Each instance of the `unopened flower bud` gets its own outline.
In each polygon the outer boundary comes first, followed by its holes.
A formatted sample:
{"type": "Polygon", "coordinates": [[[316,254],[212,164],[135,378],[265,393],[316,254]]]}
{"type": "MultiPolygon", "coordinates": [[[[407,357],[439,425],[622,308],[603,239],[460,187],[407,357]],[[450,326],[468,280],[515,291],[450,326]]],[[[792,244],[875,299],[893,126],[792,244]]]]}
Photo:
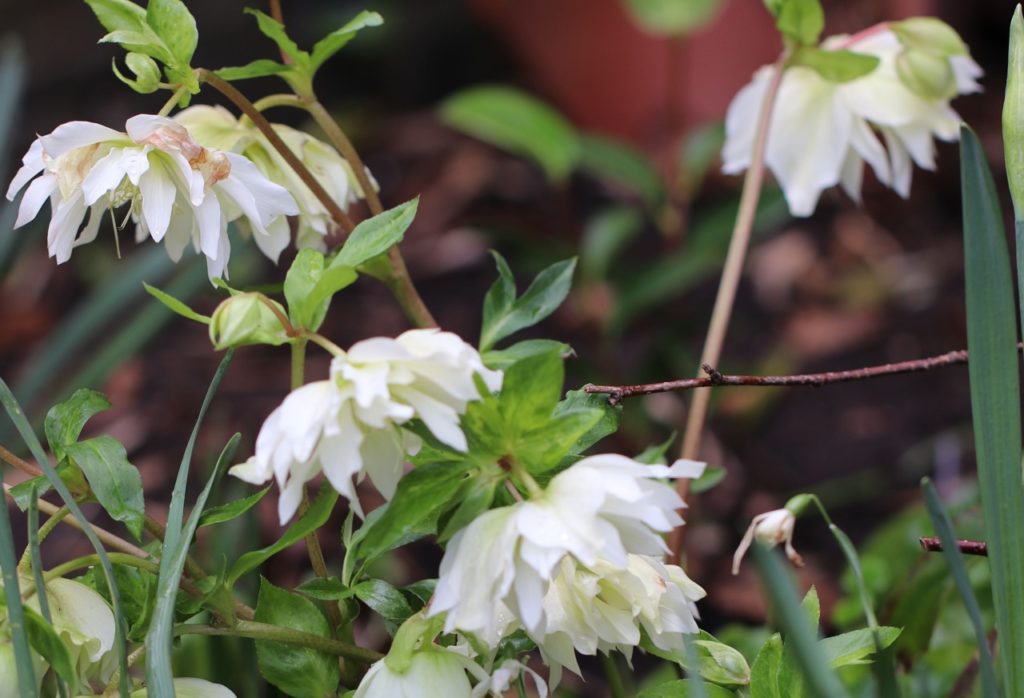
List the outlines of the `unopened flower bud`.
{"type": "Polygon", "coordinates": [[[259,293],[240,293],[222,302],[213,313],[209,327],[210,340],[217,350],[245,345],[256,344],[280,345],[289,341],[281,319],[288,315],[280,304],[259,293]]]}
{"type": "Polygon", "coordinates": [[[788,558],[794,565],[803,566],[803,558],[793,549],[792,540],[796,518],[793,512],[788,507],[764,513],[754,517],[734,555],[732,573],[738,574],[740,564],[744,555],[755,539],[759,542],[769,547],[774,547],[782,542],[785,546],[785,551],[788,558]]]}
{"type": "Polygon", "coordinates": [[[354,698],[400,698],[425,695],[444,696],[448,698],[470,698],[472,690],[465,666],[471,661],[454,652],[435,646],[413,653],[408,667],[401,667],[405,671],[398,671],[390,666],[386,658],[373,664],[363,678],[355,692],[354,698]]]}
{"type": "Polygon", "coordinates": [[[947,57],[957,55],[965,56],[969,54],[967,47],[956,31],[946,23],[934,17],[913,17],[905,20],[888,23],[888,27],[898,38],[905,47],[947,57]]]}
{"type": "Polygon", "coordinates": [[[1015,218],[1020,222],[1024,217],[1024,81],[1024,21],[1020,5],[1018,5],[1011,22],[1010,31],[1007,80],[1002,116],[1004,152],[1008,183],[1015,212],[1015,218]]]}

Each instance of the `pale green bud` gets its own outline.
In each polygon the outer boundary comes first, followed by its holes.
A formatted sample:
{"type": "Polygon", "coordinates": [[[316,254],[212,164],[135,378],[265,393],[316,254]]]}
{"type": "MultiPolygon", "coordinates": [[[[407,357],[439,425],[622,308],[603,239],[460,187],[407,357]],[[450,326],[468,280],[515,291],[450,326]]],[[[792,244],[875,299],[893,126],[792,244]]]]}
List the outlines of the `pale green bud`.
{"type": "Polygon", "coordinates": [[[914,93],[928,100],[938,100],[949,99],[957,95],[956,78],[948,57],[940,54],[905,47],[896,57],[896,69],[901,82],[914,93]]]}
{"type": "Polygon", "coordinates": [[[126,66],[136,75],[135,79],[128,78],[118,70],[116,62],[112,66],[116,77],[136,91],[142,94],[148,94],[154,92],[159,88],[161,80],[161,74],[159,66],[150,56],[141,53],[131,52],[126,55],[125,60],[126,66]]]}
{"type": "Polygon", "coordinates": [[[914,17],[905,20],[889,23],[889,28],[906,48],[948,57],[956,55],[970,55],[967,47],[954,29],[944,22],[934,17],[914,17]]]}
{"type": "Polygon", "coordinates": [[[280,345],[290,341],[280,318],[287,318],[287,313],[280,304],[259,293],[240,293],[229,298],[221,303],[212,315],[209,327],[210,339],[216,349],[223,349],[245,345],[260,344],[280,345]]]}
{"type": "Polygon", "coordinates": [[[1024,21],[1020,5],[1018,5],[1011,21],[1010,30],[1007,83],[1002,115],[1004,152],[1008,182],[1017,222],[1024,219],[1024,81],[1024,21]]]}
{"type": "MultiPolygon", "coordinates": [[[[22,694],[20,690],[17,668],[13,645],[9,631],[2,631],[0,635],[0,698],[19,698],[22,694]]],[[[33,667],[34,681],[37,692],[44,674],[48,666],[36,652],[30,651],[33,667]]]]}

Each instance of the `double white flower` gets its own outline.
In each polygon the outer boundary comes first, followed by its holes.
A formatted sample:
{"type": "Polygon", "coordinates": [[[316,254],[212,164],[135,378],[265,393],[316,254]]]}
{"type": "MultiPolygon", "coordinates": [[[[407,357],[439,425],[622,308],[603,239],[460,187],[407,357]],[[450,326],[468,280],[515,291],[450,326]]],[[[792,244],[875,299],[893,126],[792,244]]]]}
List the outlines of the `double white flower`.
{"type": "MultiPolygon", "coordinates": [[[[947,61],[955,86],[954,95],[928,97],[916,92],[901,79],[898,63],[905,49],[896,33],[883,26],[854,37],[836,36],[823,42],[823,49],[842,49],[877,57],[880,63],[871,73],[847,82],[831,82],[811,68],[797,65],[787,68],[781,80],[767,138],[765,160],[782,187],[792,215],[807,216],[813,212],[822,191],[840,183],[853,200],[859,200],[865,160],[871,165],[878,179],[905,198],[909,195],[913,163],[928,171],[935,168],[933,136],[946,141],[957,141],[961,119],[949,104],[950,96],[981,91],[977,79],[983,71],[968,55],[947,55],[936,60],[947,61]]],[[[764,99],[771,83],[773,68],[766,66],[756,72],[753,81],[739,92],[730,105],[726,119],[726,142],[723,149],[723,172],[735,175],[749,166],[764,99]]]]}
{"type": "Polygon", "coordinates": [[[148,237],[164,242],[169,255],[177,262],[189,242],[206,256],[210,278],[224,276],[230,252],[226,224],[242,217],[248,222],[261,249],[276,260],[275,242],[288,235],[287,216],[299,213],[294,198],[282,187],[270,181],[244,156],[201,147],[183,126],[164,116],[138,115],[127,120],[125,133],[92,122],[69,122],[33,142],[6,194],[10,201],[28,183],[14,227],[20,227],[36,217],[47,199],[53,211],[48,232],[48,250],[59,264],[69,260],[73,248],[95,240],[105,213],[128,203],[138,242],[148,237]]]}
{"type": "MultiPolygon", "coordinates": [[[[568,574],[561,584],[575,585],[572,566],[578,564],[600,577],[613,570],[636,577],[644,563],[634,555],[659,556],[667,550],[660,535],[683,523],[676,510],[684,505],[674,489],[657,478],[698,478],[705,464],[681,459],[671,466],[644,465],[621,455],[596,455],[581,460],[553,478],[544,492],[526,501],[484,513],[451,539],[441,564],[438,582],[429,614],[447,613],[444,630],[468,632],[493,645],[515,620],[541,645],[547,635],[564,631],[578,651],[591,654],[598,645],[598,631],[570,628],[565,598],[552,591],[553,578],[568,574]]],[[[643,613],[636,611],[629,622],[635,627],[643,613]]],[[[573,667],[561,652],[563,665],[573,667]]],[[[621,644],[606,638],[607,646],[621,644]]],[[[692,589],[683,597],[696,597],[692,589]]]]}
{"type": "Polygon", "coordinates": [[[257,438],[255,456],[230,470],[233,475],[256,485],[275,478],[281,490],[278,509],[282,524],[293,516],[301,499],[303,484],[322,470],[334,488],[349,499],[354,509],[362,515],[352,478],[369,474],[379,492],[390,499],[401,476],[403,455],[419,451],[420,439],[400,425],[419,418],[438,440],[459,451],[467,451],[467,443],[458,421],[469,402],[480,398],[474,377],[477,373],[491,392],[500,389],[502,373],[485,368],[476,350],[452,333],[427,329],[407,331],[395,339],[379,337],[362,341],[332,361],[329,380],[310,383],[292,392],[265,422],[257,438]]]}
{"type": "MultiPolygon", "coordinates": [[[[207,147],[239,153],[252,161],[267,178],[285,188],[295,197],[299,210],[296,244],[298,248],[325,249],[324,238],[337,227],[330,213],[261,132],[250,123],[246,124],[234,117],[228,110],[218,106],[195,105],[175,114],[174,119],[189,129],[197,141],[207,147]]],[[[306,133],[281,124],[272,124],[274,131],[303,163],[335,202],[345,208],[364,196],[348,162],[330,145],[306,133]]],[[[279,251],[287,247],[288,239],[286,235],[275,242],[279,251]]]]}

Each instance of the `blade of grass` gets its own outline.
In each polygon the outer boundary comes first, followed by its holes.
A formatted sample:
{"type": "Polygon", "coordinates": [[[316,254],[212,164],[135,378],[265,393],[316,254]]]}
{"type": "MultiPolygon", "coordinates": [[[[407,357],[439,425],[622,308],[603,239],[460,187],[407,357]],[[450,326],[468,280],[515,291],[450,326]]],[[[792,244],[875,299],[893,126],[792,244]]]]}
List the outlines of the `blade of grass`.
{"type": "MultiPolygon", "coordinates": [[[[65,484],[55,470],[21,408],[6,382],[0,379],[0,401],[40,468],[78,522],[98,556],[110,594],[115,621],[115,643],[120,674],[119,687],[119,694],[124,697],[128,697],[130,687],[127,658],[126,629],[120,595],[109,558],[102,544],[65,484]]],[[[2,508],[6,511],[6,500],[2,508]]]]}
{"type": "Polygon", "coordinates": [[[1024,526],[1024,491],[1021,480],[1021,417],[1017,343],[1016,310],[1004,225],[992,175],[980,143],[973,131],[965,126],[961,130],[961,162],[965,263],[970,388],[978,472],[990,564],[999,648],[999,662],[1005,692],[1012,697],[1024,696],[1024,588],[1024,551],[1018,541],[1024,526]]]}
{"type": "MultiPolygon", "coordinates": [[[[43,577],[43,570],[38,537],[39,528],[37,498],[37,488],[33,485],[29,501],[27,513],[28,541],[33,577],[41,615],[46,622],[52,626],[53,623],[43,577]]],[[[64,683],[58,675],[56,681],[57,689],[61,698],[66,698],[67,694],[64,683]]]]}
{"type": "MultiPolygon", "coordinates": [[[[146,640],[147,648],[146,678],[148,694],[156,696],[174,696],[171,658],[175,601],[177,589],[192,535],[213,482],[221,465],[219,461],[197,501],[187,527],[183,528],[183,517],[188,474],[199,431],[214,395],[231,361],[232,355],[230,350],[221,362],[210,384],[185,450],[173,489],[162,548],[157,590],[157,600],[146,640]]],[[[230,458],[239,440],[236,435],[221,454],[222,459],[230,458]]]]}
{"type": "Polygon", "coordinates": [[[15,551],[6,497],[0,495],[0,569],[3,579],[7,618],[11,633],[17,673],[19,695],[31,698],[38,696],[38,692],[25,623],[25,617],[16,567],[15,551]]]}
{"type": "Polygon", "coordinates": [[[935,488],[928,477],[922,479],[922,488],[924,492],[927,509],[936,534],[942,542],[942,551],[948,565],[955,584],[966,609],[975,633],[979,651],[979,665],[982,683],[982,694],[988,698],[997,698],[1002,695],[998,685],[979,605],[969,579],[964,558],[959,550],[951,521],[940,500],[935,488]]]}
{"type": "Polygon", "coordinates": [[[689,633],[682,633],[687,661],[690,670],[686,673],[689,681],[689,689],[688,698],[708,698],[707,693],[707,689],[704,680],[699,671],[700,662],[696,647],[694,643],[693,636],[689,633]]]}
{"type": "Polygon", "coordinates": [[[767,549],[761,543],[755,542],[752,551],[763,583],[782,628],[785,643],[793,649],[810,695],[832,698],[840,698],[848,695],[831,668],[819,645],[816,630],[812,628],[802,608],[792,583],[777,553],[767,549]]]}

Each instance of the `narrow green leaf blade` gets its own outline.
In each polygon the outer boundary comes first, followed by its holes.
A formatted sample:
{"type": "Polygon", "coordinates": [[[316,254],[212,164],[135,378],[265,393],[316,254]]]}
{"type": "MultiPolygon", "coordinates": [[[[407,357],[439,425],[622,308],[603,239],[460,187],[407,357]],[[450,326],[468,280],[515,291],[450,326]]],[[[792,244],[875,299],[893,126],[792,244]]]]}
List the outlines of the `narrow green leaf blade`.
{"type": "Polygon", "coordinates": [[[503,276],[488,293],[498,289],[495,297],[489,306],[485,297],[484,323],[481,332],[480,350],[486,351],[499,341],[517,331],[534,325],[553,313],[568,295],[577,261],[575,257],[551,265],[539,273],[523,295],[509,304],[505,301],[508,291],[508,282],[502,272],[503,259],[499,261],[499,272],[503,276]]]}
{"type": "MultiPolygon", "coordinates": [[[[157,591],[157,600],[146,641],[147,648],[146,679],[148,690],[154,695],[174,695],[171,653],[172,649],[175,599],[192,533],[183,527],[184,509],[188,474],[200,428],[217,389],[231,362],[233,352],[229,350],[221,362],[209,386],[182,458],[172,494],[161,554],[157,591]]],[[[193,532],[197,524],[214,478],[221,463],[218,464],[195,504],[189,523],[193,532]]],[[[239,442],[237,437],[226,446],[222,459],[231,445],[239,442]]]]}
{"type": "Polygon", "coordinates": [[[951,520],[942,504],[934,485],[928,478],[923,478],[922,485],[927,509],[936,534],[942,542],[942,551],[948,565],[958,592],[968,614],[976,637],[983,696],[997,698],[1003,695],[998,684],[980,608],[967,572],[965,560],[958,547],[951,520]]]}
{"type": "Polygon", "coordinates": [[[216,75],[227,81],[242,80],[286,73],[293,70],[288,66],[270,59],[258,59],[242,66],[230,66],[221,68],[215,71],[216,75]]]}
{"type": "Polygon", "coordinates": [[[167,293],[146,283],[143,283],[145,290],[170,310],[188,319],[207,325],[211,322],[211,317],[196,312],[181,301],[167,293]]]}
{"type": "Polygon", "coordinates": [[[325,61],[329,59],[346,45],[364,28],[383,25],[383,19],[379,13],[363,10],[345,25],[329,34],[314,45],[311,52],[311,62],[312,70],[318,69],[325,61]]]}
{"type": "Polygon", "coordinates": [[[207,508],[199,519],[199,527],[213,525],[233,520],[246,513],[269,493],[271,486],[267,487],[242,499],[214,507],[207,508]]]}
{"type": "Polygon", "coordinates": [[[1021,415],[1014,296],[1004,225],[992,176],[979,140],[971,129],[961,127],[961,157],[968,341],[970,387],[979,481],[991,570],[996,622],[1000,640],[999,663],[1007,696],[1024,696],[1024,597],[1020,585],[1024,577],[1024,551],[1018,541],[1024,527],[1024,493],[1021,481],[1021,415]]]}
{"type": "Polygon", "coordinates": [[[0,572],[2,572],[7,620],[10,630],[16,664],[18,688],[21,695],[31,698],[38,695],[38,687],[26,630],[25,609],[22,604],[19,582],[16,567],[17,563],[6,495],[0,497],[0,572]]]}

